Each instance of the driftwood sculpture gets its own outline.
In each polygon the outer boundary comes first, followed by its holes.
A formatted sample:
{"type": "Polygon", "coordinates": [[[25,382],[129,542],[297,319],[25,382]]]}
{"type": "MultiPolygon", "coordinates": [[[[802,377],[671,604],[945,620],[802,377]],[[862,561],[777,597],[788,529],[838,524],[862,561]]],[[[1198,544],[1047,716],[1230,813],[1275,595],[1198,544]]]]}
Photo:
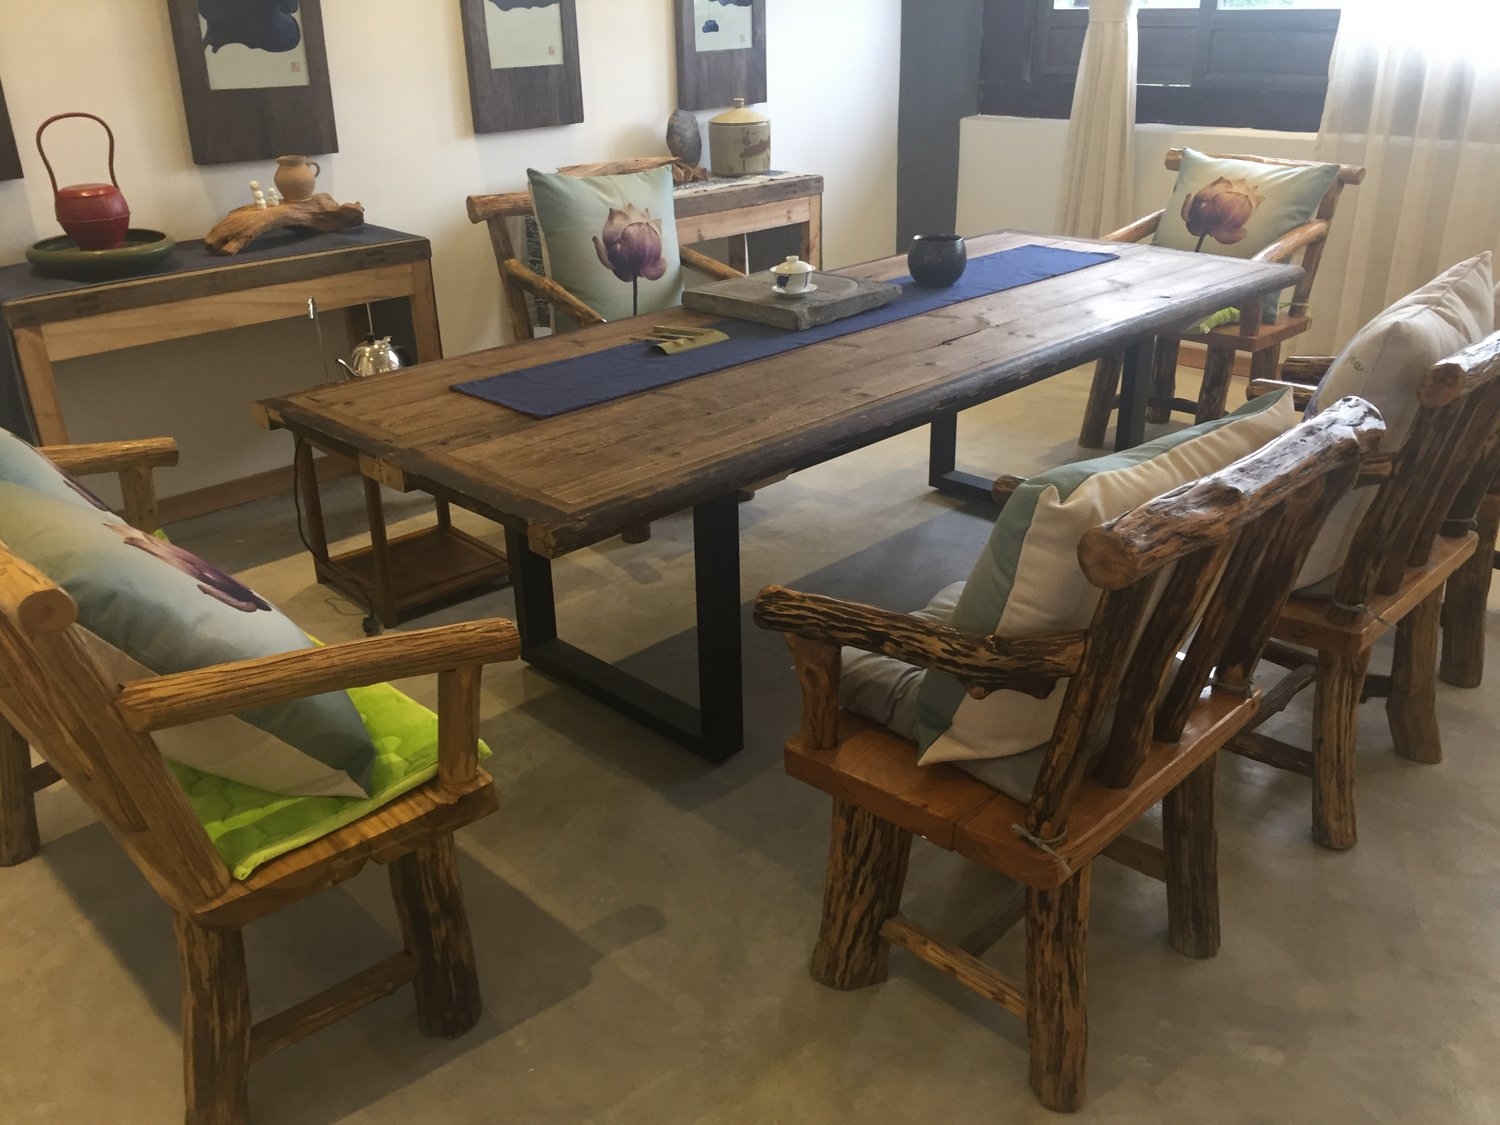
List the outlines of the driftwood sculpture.
{"type": "Polygon", "coordinates": [[[364,208],[360,202],[340,204],[324,192],[300,201],[285,201],[274,207],[261,208],[251,205],[234,208],[205,235],[205,243],[210,252],[222,255],[235,255],[257,237],[271,230],[289,227],[305,228],[321,232],[331,232],[359,226],[364,222],[364,208]]]}

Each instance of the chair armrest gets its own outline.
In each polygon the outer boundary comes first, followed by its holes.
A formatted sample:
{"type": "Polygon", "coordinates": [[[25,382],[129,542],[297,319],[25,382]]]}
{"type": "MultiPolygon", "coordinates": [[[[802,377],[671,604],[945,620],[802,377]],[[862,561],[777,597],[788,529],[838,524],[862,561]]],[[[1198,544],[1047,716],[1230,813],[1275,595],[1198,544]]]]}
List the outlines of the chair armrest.
{"type": "Polygon", "coordinates": [[[1080,663],[1086,634],[1080,632],[1017,639],[970,635],[913,615],[771,585],[760,593],[753,616],[759,626],[828,645],[845,645],[899,659],[916,666],[953,675],[980,696],[992,690],[1011,689],[1046,697],[1056,680],[1076,673],[1080,663]]]}
{"type": "Polygon", "coordinates": [[[730,280],[746,276],[740,270],[719,261],[689,247],[681,246],[679,250],[682,265],[719,280],[730,280]]]}
{"type": "Polygon", "coordinates": [[[122,685],[115,704],[130,729],[143,733],[233,713],[252,707],[411,676],[435,673],[439,674],[439,778],[444,786],[462,787],[478,773],[477,740],[480,674],[483,665],[519,656],[520,640],[514,623],[496,618],[313,648],[158,677],[122,685]]]}
{"type": "Polygon", "coordinates": [[[180,451],[172,438],[151,438],[125,441],[41,446],[40,451],[61,468],[78,475],[89,475],[123,471],[130,468],[145,468],[170,467],[178,464],[180,451]]]}
{"type": "Polygon", "coordinates": [[[1282,380],[1314,386],[1320,381],[1337,358],[1333,356],[1292,356],[1283,361],[1280,373],[1282,380]]]}
{"type": "Polygon", "coordinates": [[[1292,229],[1253,256],[1251,260],[1261,262],[1284,262],[1300,249],[1325,240],[1329,230],[1329,223],[1325,220],[1313,220],[1292,229]]]}
{"type": "Polygon", "coordinates": [[[1147,236],[1155,233],[1165,212],[1164,208],[1135,221],[1123,228],[1103,236],[1103,240],[1122,242],[1135,242],[1147,236]]]}
{"type": "Polygon", "coordinates": [[[507,259],[501,263],[500,269],[510,278],[537,298],[548,301],[583,326],[605,323],[605,318],[591,307],[574,296],[560,285],[536,273],[514,259],[507,259]]]}
{"type": "Polygon", "coordinates": [[[171,437],[112,442],[42,446],[40,451],[62,469],[80,475],[118,473],[125,518],[133,527],[149,533],[158,530],[161,525],[152,471],[159,467],[175,466],[179,459],[178,447],[171,437]]]}
{"type": "Polygon", "coordinates": [[[117,708],[133,731],[144,733],[238,712],[246,709],[327,692],[472,665],[481,665],[510,659],[519,655],[519,638],[513,622],[495,618],[317,647],[155,677],[122,685],[116,700],[117,708]]]}
{"type": "Polygon", "coordinates": [[[1311,400],[1314,388],[1303,384],[1280,380],[1266,379],[1252,379],[1249,384],[1246,393],[1247,400],[1252,399],[1281,390],[1291,390],[1293,405],[1300,410],[1306,408],[1311,400]]]}

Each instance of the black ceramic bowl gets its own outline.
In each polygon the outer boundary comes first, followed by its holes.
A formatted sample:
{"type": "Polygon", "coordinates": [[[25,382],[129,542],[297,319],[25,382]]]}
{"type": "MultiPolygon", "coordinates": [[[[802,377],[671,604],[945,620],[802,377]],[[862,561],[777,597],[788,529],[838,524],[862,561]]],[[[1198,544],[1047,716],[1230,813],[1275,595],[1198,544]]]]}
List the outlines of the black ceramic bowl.
{"type": "Polygon", "coordinates": [[[966,248],[962,237],[951,234],[927,234],[914,236],[908,252],[908,267],[913,278],[919,285],[930,288],[943,288],[951,285],[961,277],[966,267],[966,248]]]}

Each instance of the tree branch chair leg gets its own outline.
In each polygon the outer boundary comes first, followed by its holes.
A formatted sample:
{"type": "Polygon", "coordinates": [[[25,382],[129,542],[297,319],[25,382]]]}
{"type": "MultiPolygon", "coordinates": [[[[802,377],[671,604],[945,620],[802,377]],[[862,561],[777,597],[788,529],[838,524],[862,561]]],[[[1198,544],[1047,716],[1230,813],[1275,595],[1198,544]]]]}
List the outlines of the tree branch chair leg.
{"type": "Polygon", "coordinates": [[[1495,544],[1500,528],[1500,494],[1492,490],[1480,503],[1477,519],[1478,544],[1474,554],[1449,579],[1446,585],[1441,634],[1442,646],[1440,676],[1444,682],[1459,687],[1474,688],[1482,682],[1484,666],[1485,627],[1488,597],[1494,572],[1495,544]]]}
{"type": "Polygon", "coordinates": [[[425,1036],[453,1039],[469,1031],[478,1021],[482,1008],[473,944],[462,895],[453,837],[449,834],[392,862],[388,867],[391,887],[407,950],[417,962],[417,976],[414,984],[419,1026],[425,1036]]]}
{"type": "Polygon", "coordinates": [[[1049,890],[1027,889],[1026,938],[1027,1014],[1030,1084],[1042,1104],[1053,1111],[1068,1112],[1080,1109],[1085,1099],[1085,1073],[1087,1033],[1085,954],[1091,868],[1086,866],[1058,888],[1049,890]]]}
{"type": "Polygon", "coordinates": [[[1340,850],[1352,847],[1357,841],[1354,799],[1354,776],[1357,712],[1369,657],[1368,651],[1354,655],[1320,652],[1315,690],[1314,716],[1312,810],[1314,840],[1322,846],[1340,850]]]}
{"type": "Polygon", "coordinates": [[[1218,756],[1213,754],[1163,798],[1163,845],[1170,945],[1188,958],[1205,959],[1215,956],[1220,947],[1220,931],[1215,810],[1215,796],[1218,756]]]}
{"type": "Polygon", "coordinates": [[[1225,415],[1230,379],[1232,374],[1235,355],[1234,350],[1209,347],[1205,356],[1202,382],[1195,414],[1195,424],[1215,420],[1225,415]]]}
{"type": "Polygon", "coordinates": [[[0,866],[13,866],[33,857],[41,849],[32,784],[29,747],[21,735],[0,717],[0,866]]]}
{"type": "Polygon", "coordinates": [[[1078,440],[1079,445],[1088,448],[1103,448],[1110,416],[1118,401],[1123,363],[1123,354],[1112,354],[1097,360],[1078,440]]]}
{"type": "Polygon", "coordinates": [[[1156,342],[1151,379],[1150,394],[1146,418],[1147,422],[1155,424],[1165,423],[1171,420],[1172,402],[1176,394],[1176,372],[1181,342],[1171,338],[1159,337],[1156,342]]]}
{"type": "Polygon", "coordinates": [[[849,803],[834,800],[822,922],[809,971],[817,982],[836,990],[852,990],[884,981],[888,974],[889,942],[881,936],[881,926],[899,910],[912,840],[911,834],[849,803]]]}
{"type": "Polygon", "coordinates": [[[248,1075],[250,1064],[251,1013],[241,930],[210,930],[177,913],[174,921],[182,972],[181,1020],[184,1054],[186,1125],[245,1125],[248,1121],[248,1075]]]}
{"type": "Polygon", "coordinates": [[[1443,590],[1434,591],[1398,623],[1386,709],[1396,752],[1404,758],[1418,763],[1436,764],[1442,761],[1441,739],[1436,711],[1436,675],[1443,590]]]}

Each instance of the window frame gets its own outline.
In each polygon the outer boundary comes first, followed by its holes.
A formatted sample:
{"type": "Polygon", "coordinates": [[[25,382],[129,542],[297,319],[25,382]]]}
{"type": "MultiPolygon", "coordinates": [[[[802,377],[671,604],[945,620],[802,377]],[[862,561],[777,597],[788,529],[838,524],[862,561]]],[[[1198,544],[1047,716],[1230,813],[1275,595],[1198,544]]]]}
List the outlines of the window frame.
{"type": "MultiPolygon", "coordinates": [[[[1214,0],[1201,0],[1197,8],[1139,10],[1138,123],[1316,132],[1327,87],[1327,67],[1339,21],[1338,9],[1219,10],[1214,0]]],[[[1068,118],[1089,14],[1086,9],[1053,9],[1051,0],[986,0],[979,104],[980,113],[1043,118],[1068,118]]]]}

